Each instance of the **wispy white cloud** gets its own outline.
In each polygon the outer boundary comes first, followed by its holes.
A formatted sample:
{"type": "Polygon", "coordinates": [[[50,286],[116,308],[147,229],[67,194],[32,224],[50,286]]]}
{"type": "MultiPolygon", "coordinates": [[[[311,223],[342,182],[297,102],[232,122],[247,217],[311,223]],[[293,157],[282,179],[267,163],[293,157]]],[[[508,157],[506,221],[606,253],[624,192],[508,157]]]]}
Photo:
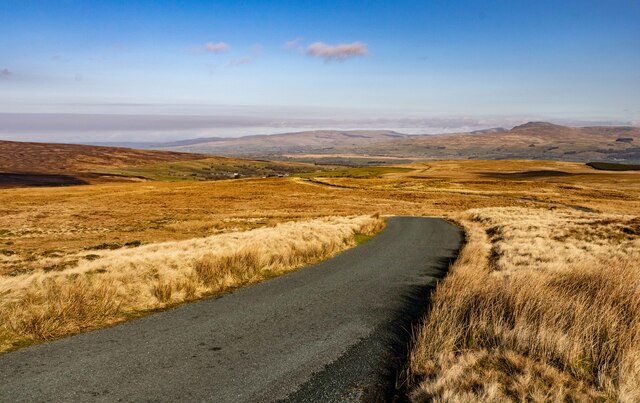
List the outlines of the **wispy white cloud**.
{"type": "Polygon", "coordinates": [[[232,60],[228,63],[228,66],[238,66],[243,65],[250,64],[257,60],[258,58],[262,56],[263,50],[263,46],[259,43],[253,44],[250,49],[252,55],[237,58],[232,60]]]}
{"type": "Polygon", "coordinates": [[[260,57],[262,54],[264,49],[263,45],[259,43],[256,43],[251,46],[251,52],[254,57],[260,57]]]}
{"type": "Polygon", "coordinates": [[[0,69],[0,78],[7,78],[11,76],[12,74],[12,72],[6,68],[2,68],[4,69],[0,69]]]}
{"type": "Polygon", "coordinates": [[[353,57],[368,55],[368,47],[366,44],[359,42],[355,42],[348,44],[329,45],[321,42],[315,42],[307,47],[307,54],[313,57],[323,58],[326,61],[343,61],[353,57]]]}
{"type": "Polygon", "coordinates": [[[228,65],[231,66],[236,66],[248,64],[252,63],[255,59],[253,57],[247,56],[245,57],[237,58],[230,61],[228,65]]]}
{"type": "Polygon", "coordinates": [[[203,47],[204,51],[212,53],[220,53],[225,52],[230,49],[230,47],[227,43],[223,42],[214,43],[212,42],[208,42],[203,47]]]}
{"type": "Polygon", "coordinates": [[[304,39],[300,37],[286,41],[283,45],[283,48],[288,49],[297,49],[301,46],[304,39]]]}

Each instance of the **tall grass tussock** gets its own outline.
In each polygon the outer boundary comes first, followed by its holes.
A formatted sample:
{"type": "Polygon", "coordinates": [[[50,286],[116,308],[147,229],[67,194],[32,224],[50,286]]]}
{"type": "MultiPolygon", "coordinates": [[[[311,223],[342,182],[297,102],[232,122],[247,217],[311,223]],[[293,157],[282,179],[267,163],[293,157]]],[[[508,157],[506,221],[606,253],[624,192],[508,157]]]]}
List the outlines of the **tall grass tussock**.
{"type": "Polygon", "coordinates": [[[431,313],[418,329],[407,372],[412,401],[452,401],[461,402],[484,401],[640,401],[640,241],[634,230],[639,224],[637,217],[582,213],[565,210],[538,210],[519,208],[491,208],[470,211],[459,219],[467,230],[468,242],[448,277],[439,286],[433,297],[431,313]]]}
{"type": "Polygon", "coordinates": [[[152,244],[132,249],[124,249],[102,252],[99,260],[85,261],[63,271],[39,272],[11,277],[0,277],[0,352],[20,343],[54,339],[88,329],[120,321],[132,315],[181,303],[260,281],[330,257],[355,244],[354,235],[362,233],[371,235],[382,229],[384,221],[376,215],[370,216],[320,218],[308,221],[280,223],[275,226],[240,232],[233,232],[188,240],[152,244]]]}

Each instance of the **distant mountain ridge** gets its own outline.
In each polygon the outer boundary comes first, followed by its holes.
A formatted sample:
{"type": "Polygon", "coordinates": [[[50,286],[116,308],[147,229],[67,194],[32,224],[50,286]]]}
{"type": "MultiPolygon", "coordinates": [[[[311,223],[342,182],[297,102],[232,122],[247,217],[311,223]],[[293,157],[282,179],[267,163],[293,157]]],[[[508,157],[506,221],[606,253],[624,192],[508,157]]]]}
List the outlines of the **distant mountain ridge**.
{"type": "Polygon", "coordinates": [[[363,142],[353,139],[364,139],[375,142],[392,138],[405,138],[411,135],[404,134],[389,130],[310,130],[312,131],[282,133],[278,134],[252,135],[237,137],[206,137],[166,142],[95,142],[90,145],[105,146],[116,146],[148,149],[155,148],[189,148],[196,145],[206,148],[206,145],[210,143],[220,143],[213,146],[215,147],[220,146],[225,148],[230,144],[259,144],[263,141],[273,142],[276,139],[284,147],[290,146],[295,147],[301,144],[316,144],[350,142],[363,142]]]}
{"type": "Polygon", "coordinates": [[[210,138],[194,139],[171,143],[166,143],[161,147],[175,150],[225,155],[264,155],[305,152],[309,150],[319,150],[337,147],[344,147],[368,145],[393,140],[408,138],[408,135],[389,130],[353,130],[349,131],[331,130],[315,130],[311,131],[266,135],[254,135],[236,138],[210,138]]]}
{"type": "Polygon", "coordinates": [[[376,161],[381,157],[418,160],[441,159],[542,159],[576,161],[640,162],[640,128],[627,126],[605,126],[569,127],[547,122],[528,122],[509,129],[498,127],[464,133],[433,135],[410,135],[388,130],[318,130],[268,135],[254,135],[236,138],[226,138],[216,137],[191,139],[167,143],[146,143],[142,145],[125,144],[133,147],[245,157],[272,159],[290,158],[321,162],[329,159],[347,155],[351,158],[367,158],[376,161]]]}
{"type": "Polygon", "coordinates": [[[314,160],[319,160],[326,156],[348,155],[352,157],[385,157],[419,159],[544,159],[574,161],[640,161],[640,128],[624,126],[569,127],[547,122],[528,122],[509,129],[493,128],[464,133],[433,135],[410,135],[388,130],[356,130],[352,131],[324,130],[268,135],[258,135],[235,138],[204,138],[164,144],[161,148],[177,151],[199,152],[220,155],[278,158],[286,156],[294,158],[312,155],[314,160]]]}
{"type": "Polygon", "coordinates": [[[558,130],[571,129],[568,127],[564,126],[542,121],[533,121],[520,125],[516,126],[511,129],[513,131],[534,129],[535,130],[540,130],[544,129],[549,130],[558,130]]]}
{"type": "Polygon", "coordinates": [[[497,128],[493,128],[478,130],[472,131],[471,134],[478,134],[497,133],[502,133],[508,131],[508,129],[501,127],[495,127],[497,128]]]}
{"type": "Polygon", "coordinates": [[[374,153],[382,155],[402,155],[406,157],[430,159],[530,159],[576,161],[610,161],[633,162],[640,161],[640,127],[609,127],[599,126],[574,128],[543,122],[529,122],[506,131],[499,131],[480,133],[463,133],[451,135],[416,136],[396,142],[380,144],[349,151],[365,154],[374,153]]]}

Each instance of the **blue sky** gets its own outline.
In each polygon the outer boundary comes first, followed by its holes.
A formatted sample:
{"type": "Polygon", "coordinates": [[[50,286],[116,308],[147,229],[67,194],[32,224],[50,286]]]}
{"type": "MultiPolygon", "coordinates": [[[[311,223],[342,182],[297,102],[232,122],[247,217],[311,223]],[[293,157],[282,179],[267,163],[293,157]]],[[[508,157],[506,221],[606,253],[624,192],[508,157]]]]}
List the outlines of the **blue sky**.
{"type": "Polygon", "coordinates": [[[0,0],[0,113],[46,113],[214,115],[259,117],[271,120],[299,118],[346,119],[387,118],[391,119],[470,118],[487,121],[534,117],[562,120],[640,122],[640,2],[636,0],[494,1],[182,1],[0,0]]]}

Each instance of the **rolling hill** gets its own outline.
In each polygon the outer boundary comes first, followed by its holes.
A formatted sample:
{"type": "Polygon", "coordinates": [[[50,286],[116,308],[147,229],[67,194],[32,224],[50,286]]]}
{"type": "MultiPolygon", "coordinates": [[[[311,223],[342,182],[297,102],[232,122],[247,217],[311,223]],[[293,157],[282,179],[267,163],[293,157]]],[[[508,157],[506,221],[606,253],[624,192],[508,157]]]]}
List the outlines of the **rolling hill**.
{"type": "Polygon", "coordinates": [[[0,171],[7,172],[43,172],[54,173],[89,172],[97,168],[110,167],[138,166],[152,163],[186,161],[206,158],[206,155],[199,154],[164,151],[143,150],[119,147],[109,147],[68,144],[42,143],[30,142],[0,141],[0,171]]]}
{"type": "Polygon", "coordinates": [[[321,168],[297,163],[306,162],[348,165],[393,164],[422,160],[469,159],[526,159],[588,162],[592,161],[634,163],[640,163],[640,128],[599,126],[574,128],[543,122],[530,122],[508,130],[498,128],[465,133],[434,135],[409,135],[387,130],[365,130],[353,131],[321,130],[271,135],[248,136],[237,138],[201,138],[169,143],[137,144],[138,147],[154,146],[157,150],[81,145],[0,141],[0,187],[82,184],[111,181],[154,180],[211,180],[247,176],[267,176],[314,170],[321,168]],[[288,162],[271,162],[262,160],[284,160],[288,162]],[[228,156],[214,158],[211,154],[228,156]],[[259,161],[238,158],[261,159],[259,161]]]}
{"type": "Polygon", "coordinates": [[[249,176],[259,176],[282,175],[292,172],[303,172],[319,168],[297,163],[255,161],[182,152],[132,149],[131,148],[45,143],[0,141],[0,187],[77,185],[90,183],[155,180],[210,180],[249,176]]]}
{"type": "Polygon", "coordinates": [[[530,122],[508,130],[499,128],[466,133],[435,135],[408,135],[390,131],[315,131],[223,139],[219,138],[192,140],[181,143],[165,144],[160,148],[178,151],[203,152],[226,155],[278,158],[291,158],[300,160],[319,161],[334,160],[341,157],[352,160],[389,158],[392,163],[398,158],[415,160],[444,159],[533,159],[579,161],[611,161],[640,162],[640,127],[611,127],[599,126],[574,128],[543,122],[530,122]]]}
{"type": "Polygon", "coordinates": [[[430,136],[414,136],[397,141],[377,144],[359,148],[348,152],[360,154],[399,156],[430,159],[531,159],[577,161],[640,161],[640,128],[632,127],[591,127],[573,128],[542,122],[530,122],[507,131],[471,134],[470,133],[430,136]]]}
{"type": "Polygon", "coordinates": [[[160,144],[160,148],[166,148],[176,150],[194,152],[204,152],[223,155],[274,155],[314,151],[329,150],[336,148],[348,148],[389,142],[394,140],[410,138],[408,135],[386,130],[359,130],[349,131],[327,130],[310,131],[268,135],[255,135],[236,138],[206,138],[189,140],[160,144]]]}

